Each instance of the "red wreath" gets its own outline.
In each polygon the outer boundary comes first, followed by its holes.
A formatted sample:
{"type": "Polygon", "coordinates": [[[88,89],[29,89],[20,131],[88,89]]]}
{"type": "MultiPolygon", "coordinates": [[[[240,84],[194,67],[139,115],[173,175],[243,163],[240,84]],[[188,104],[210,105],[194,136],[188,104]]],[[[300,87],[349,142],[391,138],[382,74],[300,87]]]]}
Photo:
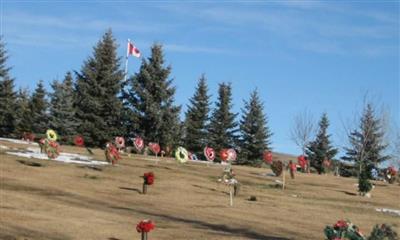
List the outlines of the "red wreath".
{"type": "Polygon", "coordinates": [[[227,160],[230,161],[236,161],[237,156],[236,151],[232,148],[231,148],[227,150],[228,157],[227,160]]]}
{"type": "Polygon", "coordinates": [[[78,135],[79,136],[75,136],[74,140],[74,144],[79,147],[83,147],[84,145],[84,139],[83,137],[78,135]]]}
{"type": "Polygon", "coordinates": [[[157,143],[152,143],[152,142],[148,144],[151,151],[156,155],[158,155],[158,153],[159,153],[161,149],[159,144],[157,143]]]}
{"type": "Polygon", "coordinates": [[[153,172],[147,172],[149,173],[144,173],[143,179],[144,177],[145,184],[150,185],[152,185],[154,182],[155,177],[153,172]]]}
{"type": "Polygon", "coordinates": [[[147,233],[154,229],[155,228],[155,224],[150,220],[143,220],[139,222],[136,227],[137,232],[142,233],[142,232],[147,233]]]}
{"type": "Polygon", "coordinates": [[[120,149],[125,147],[125,139],[122,137],[116,137],[115,139],[115,143],[117,147],[118,148],[120,149]]]}
{"type": "Polygon", "coordinates": [[[271,164],[272,162],[272,158],[273,156],[271,151],[264,151],[263,156],[264,161],[268,164],[271,164]]]}
{"type": "Polygon", "coordinates": [[[204,154],[207,160],[209,161],[213,161],[215,158],[215,152],[213,148],[209,147],[205,147],[204,150],[204,154]]]}
{"type": "Polygon", "coordinates": [[[144,146],[144,142],[142,138],[141,137],[138,137],[134,138],[134,142],[133,140],[135,148],[140,152],[143,148],[144,146]]]}

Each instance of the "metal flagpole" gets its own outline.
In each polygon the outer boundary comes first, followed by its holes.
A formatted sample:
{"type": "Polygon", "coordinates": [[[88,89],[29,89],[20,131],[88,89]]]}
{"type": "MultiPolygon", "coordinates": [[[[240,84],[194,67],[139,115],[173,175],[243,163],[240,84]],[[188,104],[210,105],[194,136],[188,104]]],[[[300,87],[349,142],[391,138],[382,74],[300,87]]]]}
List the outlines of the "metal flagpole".
{"type": "Polygon", "coordinates": [[[128,39],[127,50],[125,65],[125,71],[124,80],[125,84],[127,80],[128,68],[128,59],[129,53],[130,43],[130,39],[128,39]]]}

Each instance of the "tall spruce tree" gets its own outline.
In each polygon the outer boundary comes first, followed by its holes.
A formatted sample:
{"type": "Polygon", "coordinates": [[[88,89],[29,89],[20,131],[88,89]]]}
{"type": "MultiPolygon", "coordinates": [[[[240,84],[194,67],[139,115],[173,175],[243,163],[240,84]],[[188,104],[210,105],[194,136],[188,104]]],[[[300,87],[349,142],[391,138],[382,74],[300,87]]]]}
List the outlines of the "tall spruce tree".
{"type": "Polygon", "coordinates": [[[52,83],[53,93],[51,93],[50,110],[50,121],[49,126],[53,129],[61,136],[65,137],[74,135],[76,132],[77,123],[75,117],[76,109],[75,111],[74,102],[75,98],[73,84],[73,80],[71,72],[67,72],[66,76],[62,82],[55,81],[52,83]]]}
{"type": "Polygon", "coordinates": [[[218,100],[216,103],[216,107],[213,112],[211,116],[209,127],[210,144],[218,153],[222,148],[232,147],[236,147],[238,138],[237,134],[237,125],[238,125],[236,121],[237,113],[231,113],[232,105],[232,101],[231,84],[222,83],[219,85],[218,96],[218,100]]]}
{"type": "Polygon", "coordinates": [[[162,46],[158,44],[154,44],[151,48],[151,57],[142,60],[140,71],[130,78],[124,95],[125,109],[130,112],[129,116],[133,127],[130,131],[141,136],[147,141],[158,142],[162,148],[173,147],[178,144],[181,132],[179,117],[181,107],[174,104],[174,97],[176,89],[172,84],[173,80],[169,78],[171,70],[170,66],[165,67],[162,46]]]}
{"type": "Polygon", "coordinates": [[[360,123],[359,128],[351,132],[348,137],[349,139],[350,146],[345,148],[346,154],[342,159],[348,161],[353,162],[359,171],[358,170],[360,176],[363,171],[367,172],[364,175],[371,179],[371,169],[378,167],[378,164],[387,160],[391,157],[387,155],[384,152],[388,145],[384,143],[384,133],[381,119],[377,117],[372,104],[368,103],[364,108],[360,123]]]}
{"type": "Polygon", "coordinates": [[[76,88],[76,117],[79,123],[78,132],[85,137],[85,143],[89,146],[94,146],[103,147],[106,142],[121,134],[122,124],[121,114],[122,112],[122,104],[118,96],[121,91],[124,74],[120,67],[120,59],[117,55],[117,45],[110,29],[103,35],[101,39],[94,48],[93,55],[86,60],[83,65],[80,72],[76,72],[77,77],[76,88]]]}
{"type": "Polygon", "coordinates": [[[47,129],[49,128],[48,123],[48,104],[49,106],[46,96],[47,94],[44,87],[43,82],[44,81],[39,81],[35,90],[32,95],[30,103],[30,111],[32,115],[31,117],[32,123],[32,131],[35,133],[40,134],[44,134],[47,129]]]}
{"type": "Polygon", "coordinates": [[[16,135],[20,137],[21,136],[26,132],[32,132],[32,115],[30,107],[30,102],[31,98],[28,90],[26,89],[19,89],[17,96],[16,107],[16,135]]]}
{"type": "Polygon", "coordinates": [[[11,136],[15,130],[16,118],[15,106],[16,102],[16,93],[14,89],[14,79],[10,77],[9,72],[11,68],[7,66],[7,61],[8,57],[4,42],[2,37],[0,37],[0,136],[11,136]]]}
{"type": "Polygon", "coordinates": [[[186,113],[185,125],[184,144],[187,149],[195,153],[199,157],[203,156],[202,152],[204,147],[207,145],[208,137],[207,126],[209,119],[210,104],[209,101],[208,89],[205,76],[203,74],[199,79],[194,96],[189,100],[190,104],[186,113]]]}
{"type": "Polygon", "coordinates": [[[242,109],[242,118],[240,122],[240,130],[241,134],[240,145],[241,148],[240,157],[238,160],[238,164],[259,165],[262,161],[263,150],[269,150],[270,148],[272,133],[267,125],[267,119],[263,111],[263,104],[260,99],[257,90],[256,90],[251,93],[249,101],[245,101],[244,109],[242,109]]]}
{"type": "Polygon", "coordinates": [[[310,143],[306,151],[307,156],[310,161],[311,166],[317,169],[318,173],[323,173],[325,170],[323,163],[324,160],[332,160],[336,154],[337,154],[338,150],[332,146],[330,139],[329,139],[331,135],[326,132],[329,126],[329,122],[328,117],[326,113],[324,113],[321,118],[319,125],[319,130],[315,140],[310,143]]]}

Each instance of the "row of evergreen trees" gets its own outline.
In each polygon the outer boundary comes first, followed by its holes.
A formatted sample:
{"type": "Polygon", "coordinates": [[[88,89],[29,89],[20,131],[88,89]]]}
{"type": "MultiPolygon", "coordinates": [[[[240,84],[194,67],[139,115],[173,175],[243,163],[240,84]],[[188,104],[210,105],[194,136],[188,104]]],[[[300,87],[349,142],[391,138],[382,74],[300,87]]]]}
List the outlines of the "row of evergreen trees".
{"type": "MultiPolygon", "coordinates": [[[[218,91],[218,96],[214,109],[211,109],[210,96],[205,75],[200,76],[194,95],[190,98],[184,121],[180,121],[181,106],[176,105],[174,99],[176,89],[170,76],[172,66],[165,66],[162,45],[154,44],[151,49],[151,57],[142,60],[139,71],[124,82],[124,75],[120,65],[121,60],[117,54],[117,46],[110,29],[104,35],[94,48],[93,55],[83,63],[80,71],[68,72],[62,82],[54,81],[51,85],[53,91],[48,95],[41,80],[32,94],[25,89],[14,92],[14,80],[9,74],[10,69],[7,65],[7,55],[3,41],[0,41],[0,136],[9,136],[20,137],[23,132],[43,133],[49,128],[56,130],[61,136],[70,137],[78,134],[83,136],[87,145],[103,147],[105,143],[117,136],[133,137],[139,135],[149,142],[159,142],[162,148],[173,148],[178,145],[182,145],[200,157],[205,146],[212,146],[218,151],[223,148],[234,147],[240,151],[239,163],[256,165],[260,163],[263,151],[270,149],[272,133],[268,126],[268,120],[263,110],[264,106],[256,90],[251,93],[249,100],[245,101],[240,122],[236,121],[238,114],[232,111],[232,86],[228,83],[220,83],[218,91]]],[[[367,171],[388,158],[383,153],[387,146],[383,144],[381,123],[375,114],[371,105],[367,105],[358,129],[349,134],[350,145],[346,150],[345,160],[356,162],[359,169],[367,171]]],[[[312,166],[320,172],[324,171],[323,163],[325,159],[334,159],[338,151],[332,144],[328,132],[329,122],[327,114],[323,114],[319,123],[319,129],[314,141],[309,142],[306,152],[312,166]]]]}
{"type": "Polygon", "coordinates": [[[241,159],[247,159],[241,163],[250,163],[262,159],[262,152],[270,148],[272,134],[267,125],[267,119],[263,111],[263,105],[256,90],[251,94],[250,98],[245,104],[240,122],[237,122],[238,114],[232,112],[232,86],[228,83],[220,83],[218,91],[218,99],[213,110],[211,106],[210,97],[206,78],[203,74],[198,81],[194,96],[190,98],[184,121],[180,121],[181,106],[176,105],[174,97],[176,89],[170,76],[172,66],[166,66],[161,45],[155,43],[151,48],[151,57],[142,60],[139,71],[124,82],[124,75],[120,65],[121,60],[117,54],[117,45],[110,29],[104,35],[94,48],[93,53],[82,65],[80,71],[67,72],[63,81],[55,81],[51,84],[52,92],[47,93],[41,80],[31,96],[27,90],[14,91],[14,79],[9,76],[9,69],[6,64],[7,54],[2,40],[0,47],[0,136],[20,137],[24,132],[43,133],[49,128],[54,129],[60,136],[71,139],[76,135],[82,135],[87,146],[103,147],[106,142],[111,140],[116,136],[124,136],[128,138],[140,135],[146,142],[157,142],[165,149],[171,149],[181,144],[201,158],[204,146],[213,146],[217,152],[222,148],[233,147],[241,150],[241,159]]]}

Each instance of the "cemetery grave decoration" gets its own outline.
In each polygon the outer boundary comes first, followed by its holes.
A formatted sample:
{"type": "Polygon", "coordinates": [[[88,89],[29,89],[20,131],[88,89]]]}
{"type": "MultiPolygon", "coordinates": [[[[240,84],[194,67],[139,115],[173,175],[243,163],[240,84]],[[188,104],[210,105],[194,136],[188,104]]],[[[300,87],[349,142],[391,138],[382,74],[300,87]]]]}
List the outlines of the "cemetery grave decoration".
{"type": "Polygon", "coordinates": [[[283,170],[283,165],[282,161],[278,161],[280,160],[277,161],[273,161],[271,165],[271,169],[275,175],[275,176],[279,177],[282,174],[283,170]]]}
{"type": "Polygon", "coordinates": [[[230,205],[231,206],[233,206],[233,196],[237,196],[239,192],[240,186],[239,182],[235,179],[235,174],[233,170],[231,165],[229,165],[224,168],[222,176],[217,181],[225,184],[229,187],[230,205]]]}
{"type": "Polygon", "coordinates": [[[154,183],[154,181],[155,177],[153,172],[146,172],[148,173],[144,173],[143,178],[144,179],[142,193],[145,194],[147,193],[147,186],[149,185],[153,185],[154,183]]]}
{"type": "Polygon", "coordinates": [[[324,233],[327,240],[398,240],[398,236],[397,231],[393,230],[391,226],[386,224],[376,225],[372,230],[372,231],[368,237],[364,236],[356,225],[347,220],[340,220],[332,226],[325,226],[324,233]]]}
{"type": "Polygon", "coordinates": [[[136,229],[138,233],[141,233],[141,240],[146,240],[148,239],[147,236],[148,233],[155,228],[155,223],[150,220],[142,220],[137,224],[136,229]]]}
{"type": "Polygon", "coordinates": [[[286,189],[285,188],[285,184],[286,178],[285,173],[286,175],[285,167],[282,161],[276,160],[278,161],[273,161],[271,165],[271,169],[275,175],[275,176],[279,177],[282,173],[282,183],[281,181],[282,186],[282,190],[286,189]]]}
{"type": "Polygon", "coordinates": [[[150,142],[148,145],[149,148],[152,152],[157,157],[161,149],[159,144],[157,143],[150,142]]]}
{"type": "Polygon", "coordinates": [[[121,158],[117,149],[113,143],[109,142],[106,145],[105,154],[107,162],[111,163],[113,166],[118,160],[122,159],[121,158]]]}
{"type": "Polygon", "coordinates": [[[353,224],[349,221],[339,220],[337,223],[332,226],[326,226],[324,230],[325,235],[328,240],[342,240],[346,239],[351,240],[365,240],[365,238],[362,234],[357,226],[353,224]]]}
{"type": "Polygon", "coordinates": [[[50,129],[49,128],[46,132],[46,138],[43,138],[39,140],[40,152],[42,153],[46,153],[49,159],[53,159],[57,158],[60,154],[60,147],[58,143],[56,142],[57,138],[57,135],[55,131],[50,129]]]}
{"type": "Polygon", "coordinates": [[[188,157],[189,157],[188,151],[184,148],[182,147],[178,147],[175,152],[175,156],[176,160],[180,163],[184,163],[188,161],[188,157]]]}
{"type": "Polygon", "coordinates": [[[211,162],[214,161],[215,157],[215,152],[213,148],[209,147],[205,147],[203,152],[205,157],[206,157],[207,161],[211,162]]]}
{"type": "Polygon", "coordinates": [[[125,148],[125,139],[123,137],[119,136],[120,137],[116,137],[115,140],[115,144],[119,152],[120,150],[120,153],[122,149],[125,148]]]}
{"type": "Polygon", "coordinates": [[[292,161],[291,159],[288,165],[288,168],[290,172],[291,178],[294,179],[295,177],[296,168],[297,168],[296,164],[292,162],[292,161]]]}
{"type": "Polygon", "coordinates": [[[79,147],[83,147],[84,145],[84,140],[82,136],[78,135],[74,137],[74,144],[79,147]]]}
{"type": "Polygon", "coordinates": [[[143,149],[144,147],[144,142],[142,138],[138,136],[139,137],[135,137],[133,140],[134,146],[136,149],[139,154],[143,149]]]}
{"type": "Polygon", "coordinates": [[[222,149],[220,152],[220,157],[223,162],[231,162],[236,160],[237,156],[236,151],[234,149],[230,148],[231,149],[222,149]]]}
{"type": "Polygon", "coordinates": [[[388,167],[385,171],[385,179],[388,183],[392,184],[394,183],[396,179],[397,173],[396,169],[392,166],[388,167]]]}
{"type": "Polygon", "coordinates": [[[273,158],[272,152],[270,151],[264,151],[263,154],[263,158],[265,162],[265,163],[270,164],[272,164],[273,158]]]}
{"type": "Polygon", "coordinates": [[[33,142],[35,139],[35,135],[33,133],[29,132],[24,132],[22,138],[22,140],[30,142],[33,142]]]}
{"type": "Polygon", "coordinates": [[[191,152],[189,152],[189,159],[192,160],[197,161],[198,160],[197,155],[191,152]]]}
{"type": "Polygon", "coordinates": [[[300,155],[299,157],[298,155],[297,161],[298,159],[298,164],[299,164],[303,172],[306,172],[307,163],[306,159],[304,155],[300,155]]]}

